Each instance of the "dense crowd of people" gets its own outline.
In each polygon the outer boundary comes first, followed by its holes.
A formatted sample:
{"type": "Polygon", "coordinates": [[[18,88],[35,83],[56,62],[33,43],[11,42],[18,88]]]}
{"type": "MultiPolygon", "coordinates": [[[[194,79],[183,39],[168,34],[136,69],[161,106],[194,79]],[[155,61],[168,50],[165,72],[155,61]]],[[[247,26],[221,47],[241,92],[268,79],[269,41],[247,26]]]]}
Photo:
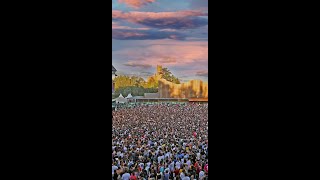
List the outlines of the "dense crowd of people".
{"type": "Polygon", "coordinates": [[[175,104],[159,104],[155,105],[140,105],[133,108],[122,108],[113,111],[112,140],[112,179],[117,180],[199,180],[208,179],[208,104],[187,104],[183,105],[175,104]]]}

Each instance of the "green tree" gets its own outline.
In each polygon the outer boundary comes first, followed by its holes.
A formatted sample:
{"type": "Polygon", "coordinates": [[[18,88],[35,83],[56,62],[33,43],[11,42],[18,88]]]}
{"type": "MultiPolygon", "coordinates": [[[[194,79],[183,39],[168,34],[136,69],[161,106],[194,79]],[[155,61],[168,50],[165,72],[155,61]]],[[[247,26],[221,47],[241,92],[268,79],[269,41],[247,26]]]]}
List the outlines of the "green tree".
{"type": "Polygon", "coordinates": [[[121,93],[123,96],[127,96],[130,92],[133,96],[143,96],[145,92],[146,93],[154,93],[158,92],[157,81],[156,83],[154,79],[149,82],[146,82],[143,78],[135,76],[128,76],[120,75],[122,76],[118,76],[114,79],[115,85],[115,91],[112,97],[115,98],[119,96],[121,93]]]}
{"type": "Polygon", "coordinates": [[[140,77],[134,76],[126,76],[120,75],[122,76],[118,76],[114,79],[115,85],[115,89],[117,89],[123,87],[135,86],[136,87],[144,87],[146,83],[144,79],[140,77]]]}
{"type": "Polygon", "coordinates": [[[118,76],[114,79],[115,85],[115,89],[118,89],[122,87],[126,87],[131,86],[131,81],[129,76],[118,76]]]}
{"type": "MultiPolygon", "coordinates": [[[[150,77],[146,82],[143,78],[136,76],[131,76],[119,75],[121,76],[117,76],[114,80],[115,84],[115,92],[114,97],[119,96],[120,92],[123,96],[127,96],[130,92],[134,96],[143,96],[145,92],[146,93],[154,93],[158,92],[158,82],[156,78],[154,77],[150,77]]],[[[180,84],[180,80],[172,74],[170,70],[167,68],[163,68],[161,73],[163,78],[170,82],[178,84],[180,84]]]]}
{"type": "Polygon", "coordinates": [[[163,68],[161,74],[162,72],[162,78],[165,79],[170,82],[174,83],[179,84],[181,83],[179,79],[173,75],[169,69],[167,68],[163,68]]]}
{"type": "Polygon", "coordinates": [[[156,88],[147,88],[141,87],[132,86],[128,87],[122,87],[116,90],[113,96],[113,98],[115,98],[119,96],[121,94],[125,97],[130,93],[134,96],[143,96],[145,92],[146,93],[157,93],[158,91],[158,89],[156,88]]]}

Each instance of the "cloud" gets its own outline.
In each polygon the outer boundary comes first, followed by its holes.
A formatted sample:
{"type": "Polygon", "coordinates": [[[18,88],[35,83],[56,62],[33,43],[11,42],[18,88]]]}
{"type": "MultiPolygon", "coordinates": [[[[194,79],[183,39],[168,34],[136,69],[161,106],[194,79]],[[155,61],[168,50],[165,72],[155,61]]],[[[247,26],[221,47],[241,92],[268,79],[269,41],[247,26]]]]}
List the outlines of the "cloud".
{"type": "Polygon", "coordinates": [[[185,81],[193,79],[199,79],[207,81],[208,65],[208,0],[112,0],[112,63],[117,69],[119,73],[141,76],[142,77],[147,77],[155,73],[157,64],[170,69],[173,74],[185,81]]]}
{"type": "Polygon", "coordinates": [[[147,68],[151,68],[152,66],[148,64],[145,64],[133,62],[129,62],[124,64],[126,66],[138,68],[145,68],[143,69],[147,68]]]}
{"type": "Polygon", "coordinates": [[[207,82],[208,77],[206,75],[208,67],[208,41],[181,41],[162,39],[164,40],[154,40],[132,41],[125,41],[113,40],[123,48],[112,51],[112,61],[117,70],[134,74],[138,76],[146,77],[150,74],[139,74],[142,72],[156,72],[156,65],[162,65],[170,69],[173,74],[183,80],[199,79],[207,82]]]}
{"type": "Polygon", "coordinates": [[[208,77],[208,70],[203,70],[196,72],[196,76],[199,76],[208,77]]]}
{"type": "Polygon", "coordinates": [[[164,29],[191,29],[200,27],[204,26],[208,24],[207,13],[204,13],[200,11],[188,11],[166,12],[140,12],[136,11],[124,13],[124,12],[116,10],[112,10],[112,19],[115,20],[125,20],[129,22],[139,24],[150,27],[164,29]]]}
{"type": "Polygon", "coordinates": [[[112,32],[112,37],[113,39],[124,40],[152,40],[163,39],[167,39],[184,40],[185,38],[185,36],[179,33],[175,32],[161,32],[154,30],[148,30],[130,29],[113,29],[112,32]]]}
{"type": "Polygon", "coordinates": [[[203,8],[207,9],[208,7],[208,0],[192,0],[190,5],[191,5],[192,8],[203,8]]]}
{"type": "Polygon", "coordinates": [[[112,22],[112,29],[119,29],[124,30],[122,29],[131,30],[150,30],[150,28],[142,28],[132,27],[120,25],[118,22],[112,22]]]}
{"type": "Polygon", "coordinates": [[[155,29],[145,28],[135,28],[126,26],[122,26],[118,23],[116,22],[112,22],[112,39],[123,40],[149,40],[166,39],[183,40],[187,37],[186,36],[176,31],[169,31],[167,30],[163,31],[155,29]]]}
{"type": "Polygon", "coordinates": [[[163,65],[177,69],[181,70],[189,69],[194,70],[189,74],[194,74],[198,71],[206,69],[208,61],[208,42],[199,41],[193,42],[186,41],[164,40],[150,40],[148,41],[142,41],[138,43],[125,41],[126,45],[121,50],[113,52],[113,58],[126,64],[128,61],[130,66],[145,65],[156,67],[156,65],[163,65]]]}
{"type": "Polygon", "coordinates": [[[139,8],[145,5],[147,5],[156,1],[157,0],[118,0],[119,3],[123,3],[131,7],[135,8],[139,8]]]}
{"type": "Polygon", "coordinates": [[[170,57],[165,57],[163,60],[159,61],[161,64],[166,64],[175,63],[178,61],[174,58],[170,57]]]}
{"type": "Polygon", "coordinates": [[[148,72],[140,72],[139,75],[143,77],[149,77],[154,75],[156,73],[148,72]]]}

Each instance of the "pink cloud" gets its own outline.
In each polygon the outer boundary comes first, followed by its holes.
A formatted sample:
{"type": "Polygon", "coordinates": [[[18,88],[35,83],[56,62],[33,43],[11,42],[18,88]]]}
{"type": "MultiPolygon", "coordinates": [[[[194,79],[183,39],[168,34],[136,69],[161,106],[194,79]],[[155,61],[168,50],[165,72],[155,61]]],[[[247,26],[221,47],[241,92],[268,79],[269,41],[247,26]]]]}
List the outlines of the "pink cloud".
{"type": "Polygon", "coordinates": [[[201,76],[208,77],[208,70],[200,70],[202,71],[197,71],[196,74],[197,76],[201,76]]]}
{"type": "Polygon", "coordinates": [[[170,40],[153,40],[152,42],[144,41],[144,46],[139,46],[127,48],[120,51],[113,53],[117,57],[122,57],[122,59],[128,59],[126,63],[130,63],[134,64],[136,63],[143,64],[149,64],[154,67],[159,64],[170,67],[178,67],[202,68],[206,67],[208,62],[208,42],[185,42],[170,40]]]}
{"type": "Polygon", "coordinates": [[[189,11],[166,12],[141,12],[135,11],[126,13],[121,11],[116,10],[112,10],[112,19],[115,20],[125,20],[129,22],[143,25],[157,28],[168,29],[182,29],[195,28],[207,25],[208,21],[207,22],[207,18],[203,18],[203,16],[207,16],[209,14],[199,11],[193,11],[189,10],[189,11]]]}
{"type": "Polygon", "coordinates": [[[142,44],[133,42],[128,44],[128,46],[124,47],[120,50],[113,52],[113,59],[116,63],[118,68],[122,72],[129,72],[133,74],[139,75],[143,72],[147,71],[154,74],[156,65],[162,65],[170,69],[172,73],[183,81],[187,81],[193,79],[199,79],[207,81],[208,63],[208,47],[206,42],[192,42],[169,40],[153,40],[154,44],[150,42],[145,41],[141,42],[142,44]],[[141,67],[145,66],[145,68],[141,67]]]}
{"type": "Polygon", "coordinates": [[[135,28],[127,26],[122,26],[120,25],[116,22],[112,22],[112,29],[116,29],[129,30],[150,30],[150,28],[135,28]]]}
{"type": "Polygon", "coordinates": [[[117,0],[121,3],[123,3],[131,7],[135,8],[139,8],[145,5],[155,2],[157,0],[117,0]]]}
{"type": "Polygon", "coordinates": [[[146,36],[146,34],[137,32],[130,32],[114,31],[116,32],[112,32],[112,37],[118,37],[120,39],[124,39],[137,38],[141,38],[145,36],[146,36]]]}
{"type": "Polygon", "coordinates": [[[167,12],[140,12],[136,11],[124,13],[121,11],[117,10],[113,10],[112,13],[112,18],[119,19],[126,19],[133,22],[137,22],[145,20],[149,20],[153,19],[153,20],[158,19],[162,19],[179,18],[193,17],[200,16],[207,16],[207,14],[199,11],[187,11],[167,12]]]}

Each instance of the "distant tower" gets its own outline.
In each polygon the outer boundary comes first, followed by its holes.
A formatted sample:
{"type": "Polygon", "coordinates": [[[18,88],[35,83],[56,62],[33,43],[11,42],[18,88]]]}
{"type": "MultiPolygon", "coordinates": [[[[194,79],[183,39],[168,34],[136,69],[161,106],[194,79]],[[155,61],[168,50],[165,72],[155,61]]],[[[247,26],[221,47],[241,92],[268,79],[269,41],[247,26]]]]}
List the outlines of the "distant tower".
{"type": "Polygon", "coordinates": [[[114,80],[117,75],[115,74],[117,71],[113,66],[112,64],[112,93],[114,93],[115,83],[114,85],[114,80]]]}
{"type": "Polygon", "coordinates": [[[157,65],[157,71],[156,75],[158,78],[161,74],[162,76],[162,66],[161,65],[157,65]]]}

